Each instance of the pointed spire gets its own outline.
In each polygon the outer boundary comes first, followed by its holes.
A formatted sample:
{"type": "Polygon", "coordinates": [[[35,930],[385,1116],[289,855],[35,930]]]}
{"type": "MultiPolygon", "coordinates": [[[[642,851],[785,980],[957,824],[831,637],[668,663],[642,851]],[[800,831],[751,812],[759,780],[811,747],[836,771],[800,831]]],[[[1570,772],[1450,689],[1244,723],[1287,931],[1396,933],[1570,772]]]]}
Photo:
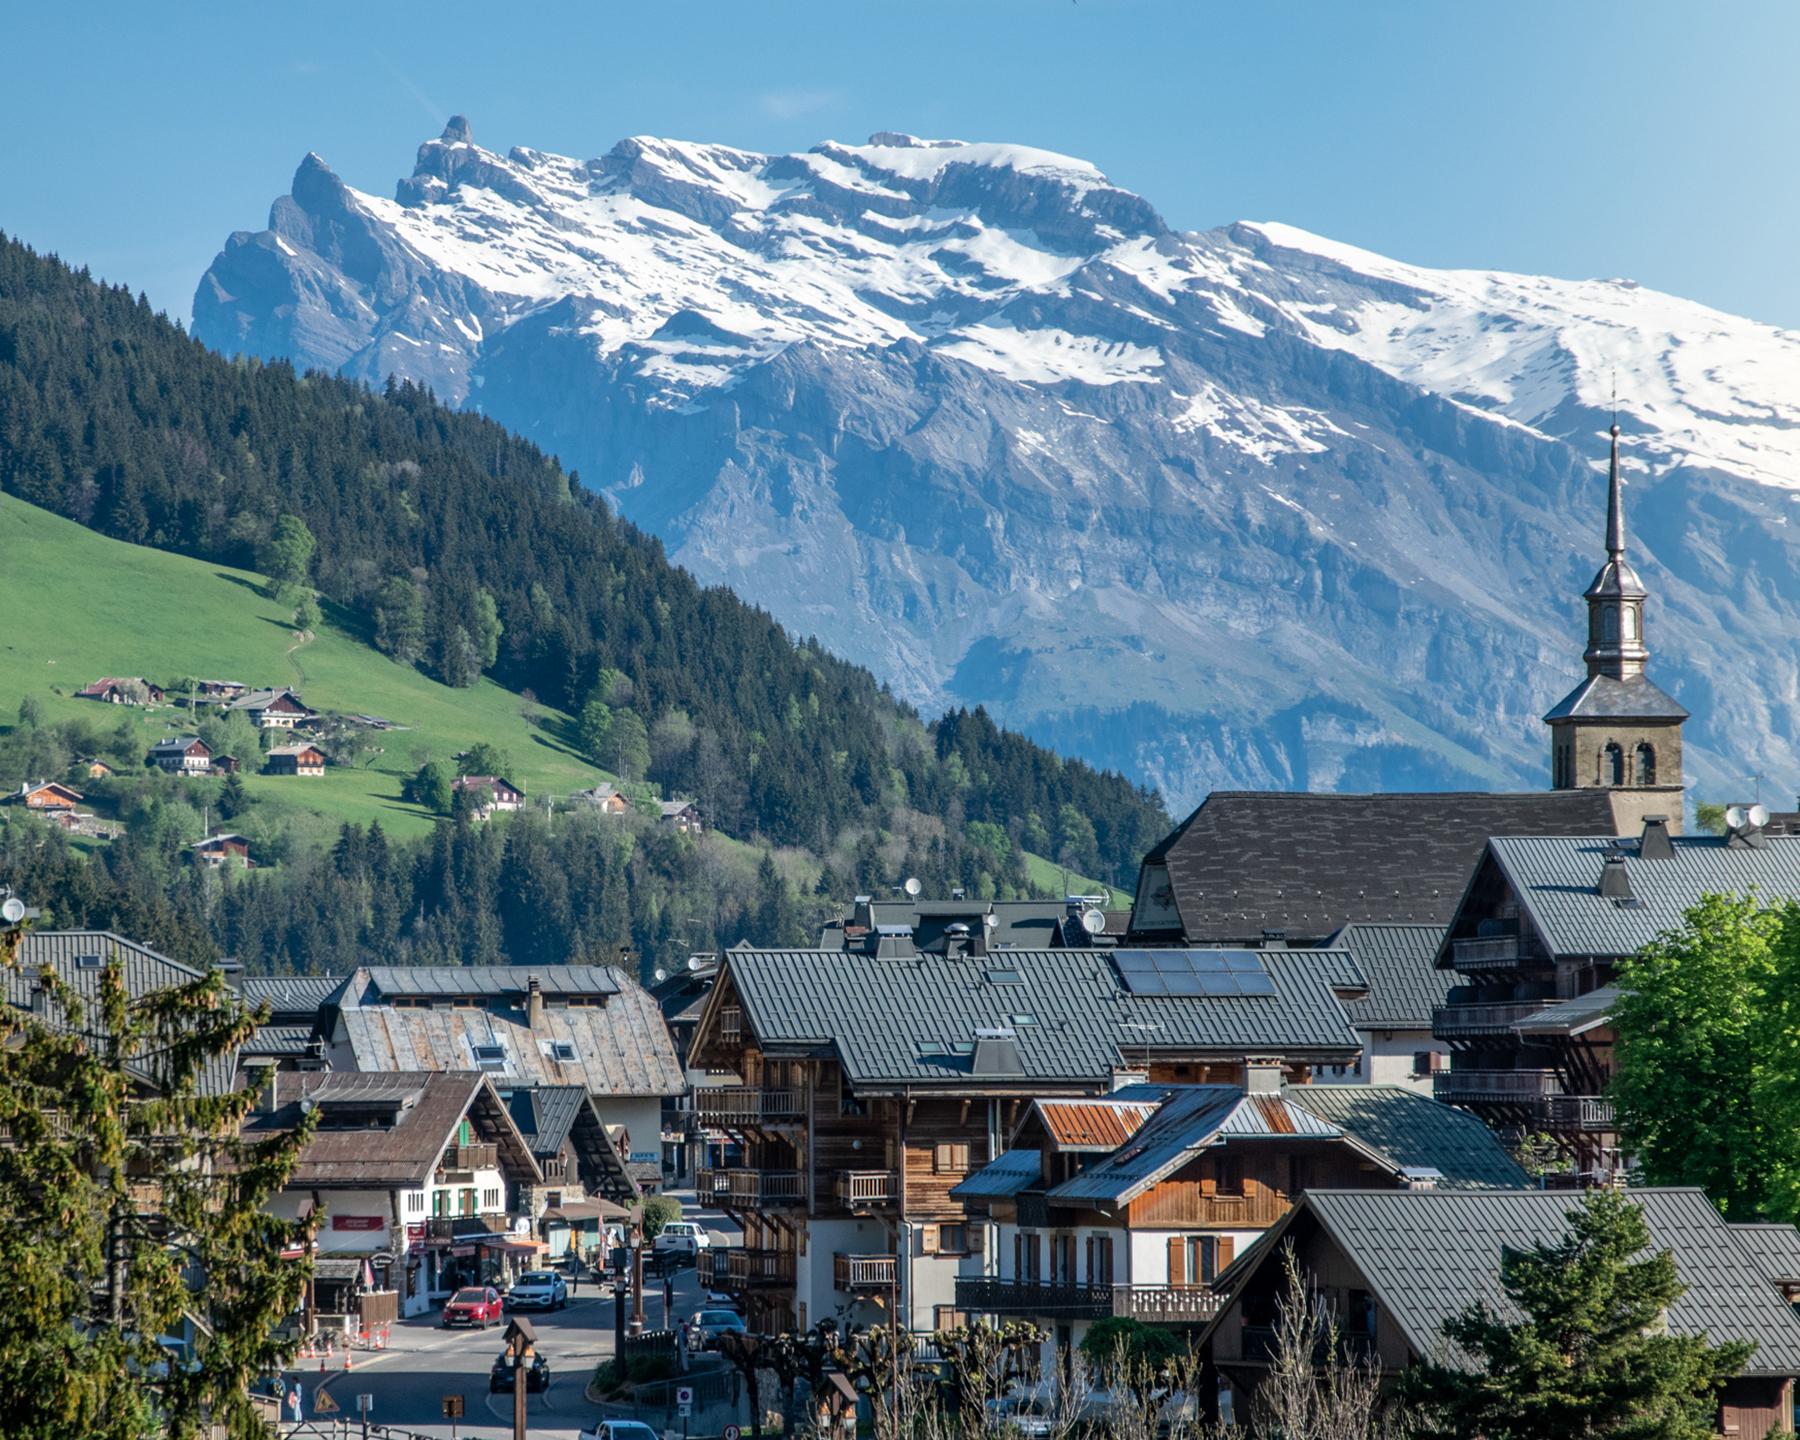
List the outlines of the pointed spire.
{"type": "Polygon", "coordinates": [[[1623,507],[1619,455],[1619,442],[1620,428],[1615,417],[1611,430],[1610,485],[1606,544],[1610,560],[1622,560],[1625,548],[1623,507]]]}

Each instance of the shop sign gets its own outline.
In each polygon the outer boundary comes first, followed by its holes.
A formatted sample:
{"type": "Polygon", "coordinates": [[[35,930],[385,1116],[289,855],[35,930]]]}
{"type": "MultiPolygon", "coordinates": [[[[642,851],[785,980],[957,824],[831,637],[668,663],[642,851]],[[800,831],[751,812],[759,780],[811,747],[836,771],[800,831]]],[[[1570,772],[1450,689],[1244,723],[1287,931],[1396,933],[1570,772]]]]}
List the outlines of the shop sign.
{"type": "Polygon", "coordinates": [[[359,1231],[363,1232],[381,1230],[385,1223],[383,1216],[345,1215],[333,1215],[331,1218],[333,1231],[359,1231]]]}

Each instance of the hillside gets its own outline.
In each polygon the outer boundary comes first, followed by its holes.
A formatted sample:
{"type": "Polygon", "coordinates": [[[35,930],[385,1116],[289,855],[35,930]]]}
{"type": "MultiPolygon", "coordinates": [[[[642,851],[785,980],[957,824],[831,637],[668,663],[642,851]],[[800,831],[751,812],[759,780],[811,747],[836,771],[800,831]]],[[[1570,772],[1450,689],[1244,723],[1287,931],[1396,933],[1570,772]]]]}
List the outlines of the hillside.
{"type": "MultiPolygon", "coordinates": [[[[570,762],[553,744],[579,745],[606,766],[699,801],[711,824],[748,842],[808,852],[846,878],[889,884],[885,869],[908,856],[929,876],[1003,893],[1026,884],[1022,852],[1049,853],[1072,869],[1121,883],[1169,822],[1156,796],[1001,730],[978,713],[929,724],[890,696],[869,673],[787,633],[766,614],[670,565],[659,543],[620,520],[540,451],[484,418],[449,411],[420,388],[398,384],[377,395],[356,383],[215,356],[132,297],[8,241],[0,243],[0,490],[122,540],[187,555],[224,571],[297,565],[292,589],[317,588],[339,637],[364,636],[386,655],[388,685],[410,671],[453,709],[480,692],[481,675],[547,713],[551,728],[527,733],[516,711],[506,748],[526,770],[570,762]],[[277,558],[295,528],[317,541],[290,563],[277,558]]],[[[408,706],[345,676],[353,707],[409,724],[408,706]]],[[[167,609],[158,604],[118,637],[124,650],[167,609]]],[[[260,620],[277,639],[288,629],[279,612],[260,620]]],[[[332,683],[325,646],[319,679],[332,683]]]]}
{"type": "Polygon", "coordinates": [[[309,155],[259,231],[231,235],[195,294],[195,331],[222,349],[319,365],[376,382],[396,372],[505,423],[557,455],[703,579],[725,584],[874,672],[918,707],[978,706],[1046,744],[1156,785],[1180,808],[1216,785],[1359,789],[1540,786],[1548,776],[1541,716],[1580,674],[1580,593],[1598,564],[1605,432],[1615,396],[1624,421],[1633,559],[1652,591],[1651,641],[1660,682],[1689,708],[1688,773],[1705,788],[1735,790],[1749,771],[1800,781],[1800,737],[1784,699],[1800,684],[1800,547],[1788,516],[1800,476],[1800,337],[1632,284],[1412,267],[1275,224],[1183,233],[1087,162],[1026,147],[884,135],[783,155],[637,136],[592,159],[484,147],[462,118],[425,145],[390,197],[353,189],[309,155]]]}
{"type": "Polygon", "coordinates": [[[292,608],[267,598],[261,576],[110,539],[15,498],[0,495],[0,614],[7,618],[0,640],[0,715],[11,717],[26,694],[38,698],[49,721],[132,722],[142,731],[143,749],[189,726],[185,707],[108,707],[73,698],[79,688],[104,675],[140,675],[160,681],[187,674],[237,679],[252,685],[292,685],[318,710],[378,715],[400,728],[379,735],[380,751],[349,767],[332,766],[323,778],[269,778],[246,769],[241,780],[256,802],[247,825],[289,820],[310,835],[334,834],[340,823],[378,820],[394,836],[426,832],[434,818],[400,796],[402,782],[429,758],[444,760],[483,740],[513,758],[512,777],[532,797],[563,796],[604,776],[557,739],[568,717],[516,697],[487,679],[460,691],[389,659],[337,624],[347,617],[335,611],[305,645],[291,628],[292,608]]]}

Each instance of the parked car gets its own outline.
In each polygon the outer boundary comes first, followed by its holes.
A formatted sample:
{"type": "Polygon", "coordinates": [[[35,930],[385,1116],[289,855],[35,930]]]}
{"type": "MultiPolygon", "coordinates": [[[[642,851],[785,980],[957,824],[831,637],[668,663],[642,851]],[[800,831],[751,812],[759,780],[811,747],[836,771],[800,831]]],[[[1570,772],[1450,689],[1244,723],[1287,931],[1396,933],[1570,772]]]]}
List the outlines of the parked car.
{"type": "MultiPolygon", "coordinates": [[[[504,1349],[497,1358],[491,1370],[489,1389],[490,1393],[512,1393],[515,1387],[515,1369],[512,1356],[504,1349]]],[[[548,1389],[551,1379],[550,1364],[542,1353],[535,1353],[529,1358],[526,1376],[527,1393],[542,1392],[548,1389]]]]}
{"type": "Polygon", "coordinates": [[[442,1313],[442,1324],[446,1327],[468,1325],[484,1328],[503,1319],[503,1303],[499,1292],[491,1286],[471,1286],[457,1290],[446,1304],[442,1313]]]}
{"type": "Polygon", "coordinates": [[[658,1252],[692,1256],[710,1246],[710,1238],[704,1227],[695,1222],[687,1221],[671,1221],[657,1234],[652,1247],[658,1252]]]}
{"type": "Polygon", "coordinates": [[[584,1429],[579,1432],[579,1440],[662,1440],[657,1432],[644,1422],[630,1420],[601,1420],[591,1429],[584,1429]]]}
{"type": "Polygon", "coordinates": [[[735,1310],[720,1308],[708,1308],[698,1311],[694,1316],[691,1328],[692,1343],[698,1348],[704,1350],[717,1348],[720,1335],[728,1331],[745,1332],[746,1326],[743,1317],[735,1310]]]}
{"type": "Polygon", "coordinates": [[[567,1282],[562,1275],[550,1269],[525,1272],[511,1288],[506,1297],[506,1305],[513,1310],[532,1309],[562,1309],[568,1304],[567,1282]]]}

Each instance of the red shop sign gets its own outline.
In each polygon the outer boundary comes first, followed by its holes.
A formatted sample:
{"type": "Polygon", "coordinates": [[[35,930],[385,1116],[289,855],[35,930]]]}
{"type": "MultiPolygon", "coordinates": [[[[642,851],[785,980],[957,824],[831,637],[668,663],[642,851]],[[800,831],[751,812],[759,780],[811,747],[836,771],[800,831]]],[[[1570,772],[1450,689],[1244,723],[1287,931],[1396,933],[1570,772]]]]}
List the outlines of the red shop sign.
{"type": "Polygon", "coordinates": [[[337,1231],[374,1231],[384,1228],[384,1219],[380,1216],[334,1215],[332,1219],[332,1230],[337,1231]]]}

